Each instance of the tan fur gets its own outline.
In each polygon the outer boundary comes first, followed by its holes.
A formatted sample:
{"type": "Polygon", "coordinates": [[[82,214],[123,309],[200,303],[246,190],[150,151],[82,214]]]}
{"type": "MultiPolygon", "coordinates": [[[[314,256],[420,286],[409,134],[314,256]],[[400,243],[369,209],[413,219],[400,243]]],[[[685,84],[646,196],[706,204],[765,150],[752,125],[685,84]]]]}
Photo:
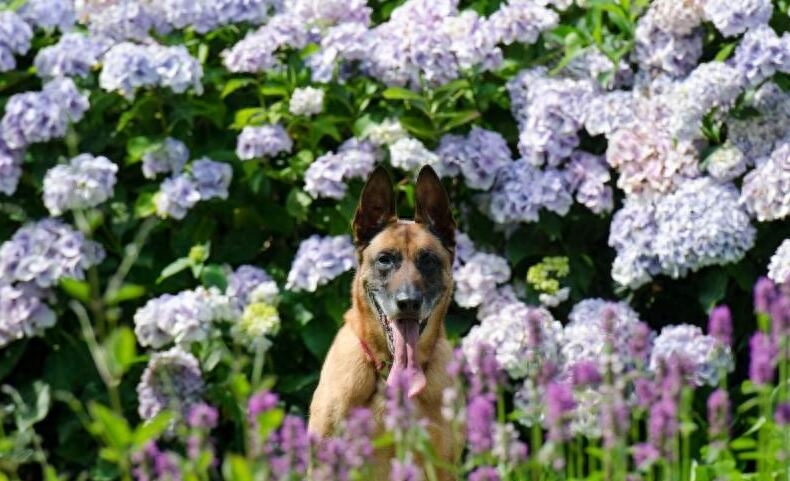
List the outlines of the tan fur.
{"type": "MultiPolygon", "coordinates": [[[[452,283],[451,255],[434,235],[423,225],[409,221],[398,220],[393,222],[383,231],[374,237],[362,252],[352,288],[352,306],[344,315],[345,323],[336,336],[326,358],[310,408],[309,430],[323,437],[332,435],[352,408],[364,407],[371,408],[380,430],[384,411],[384,382],[379,376],[374,365],[367,359],[360,345],[360,339],[367,343],[377,359],[390,359],[385,338],[377,317],[363,297],[363,284],[370,268],[371,259],[383,250],[397,248],[406,257],[416,256],[417,249],[430,247],[434,252],[442,253],[443,272],[446,288],[439,300],[417,345],[417,358],[427,377],[427,386],[414,400],[421,416],[428,420],[432,444],[438,456],[447,463],[454,464],[459,453],[450,426],[441,416],[442,391],[453,383],[446,371],[446,367],[452,356],[452,349],[445,336],[444,317],[451,299],[452,283]]],[[[392,453],[382,450],[376,453],[374,480],[387,480],[392,453]]],[[[439,479],[445,480],[454,479],[448,472],[439,471],[439,479]]]]}

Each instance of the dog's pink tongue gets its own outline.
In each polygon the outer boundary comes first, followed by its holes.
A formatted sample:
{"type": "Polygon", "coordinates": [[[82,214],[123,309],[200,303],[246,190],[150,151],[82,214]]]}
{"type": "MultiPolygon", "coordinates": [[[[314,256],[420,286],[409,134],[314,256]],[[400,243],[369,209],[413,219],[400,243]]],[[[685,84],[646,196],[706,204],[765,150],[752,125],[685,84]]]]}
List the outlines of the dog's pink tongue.
{"type": "Polygon", "coordinates": [[[408,396],[411,398],[417,395],[423,390],[426,385],[426,378],[417,360],[417,356],[416,352],[419,335],[419,325],[417,321],[409,320],[396,320],[394,323],[393,335],[394,347],[394,355],[393,364],[387,380],[387,384],[391,385],[397,381],[398,377],[407,374],[409,378],[409,385],[408,396]]]}

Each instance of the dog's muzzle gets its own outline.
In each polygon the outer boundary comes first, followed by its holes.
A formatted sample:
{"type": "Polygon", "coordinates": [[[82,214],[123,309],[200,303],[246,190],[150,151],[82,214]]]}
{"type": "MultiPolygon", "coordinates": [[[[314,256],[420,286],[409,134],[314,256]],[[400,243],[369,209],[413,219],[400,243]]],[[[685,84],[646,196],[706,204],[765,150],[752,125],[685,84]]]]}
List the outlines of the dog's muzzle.
{"type": "MultiPolygon", "coordinates": [[[[377,318],[385,337],[388,349],[391,355],[394,355],[395,349],[392,329],[392,325],[389,318],[388,318],[380,304],[377,300],[374,292],[368,289],[365,290],[370,302],[375,308],[377,312],[377,318]]],[[[419,334],[421,336],[427,326],[427,318],[426,318],[419,321],[419,334]]]]}

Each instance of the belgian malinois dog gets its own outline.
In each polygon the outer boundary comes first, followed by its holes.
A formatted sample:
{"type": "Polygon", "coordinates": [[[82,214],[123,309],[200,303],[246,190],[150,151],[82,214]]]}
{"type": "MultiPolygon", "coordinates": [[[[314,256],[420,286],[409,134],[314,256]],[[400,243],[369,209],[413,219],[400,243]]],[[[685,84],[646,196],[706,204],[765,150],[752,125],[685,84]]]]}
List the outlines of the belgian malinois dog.
{"type": "MultiPolygon", "coordinates": [[[[353,407],[371,408],[380,430],[385,406],[384,395],[386,387],[404,372],[409,374],[408,396],[414,401],[421,417],[428,421],[428,430],[435,453],[445,462],[454,463],[458,449],[448,423],[441,415],[442,392],[453,383],[445,369],[453,353],[445,334],[444,318],[450,302],[453,288],[452,269],[455,246],[455,227],[448,196],[434,170],[426,165],[419,173],[415,188],[415,220],[398,220],[394,193],[390,177],[382,167],[376,168],[364,186],[352,225],[359,264],[352,285],[352,306],[344,315],[344,324],[336,336],[325,360],[310,408],[309,430],[322,437],[332,436],[353,407]]],[[[382,449],[376,453],[374,480],[387,480],[392,453],[382,449]]],[[[440,472],[440,479],[454,479],[448,472],[440,472]]]]}

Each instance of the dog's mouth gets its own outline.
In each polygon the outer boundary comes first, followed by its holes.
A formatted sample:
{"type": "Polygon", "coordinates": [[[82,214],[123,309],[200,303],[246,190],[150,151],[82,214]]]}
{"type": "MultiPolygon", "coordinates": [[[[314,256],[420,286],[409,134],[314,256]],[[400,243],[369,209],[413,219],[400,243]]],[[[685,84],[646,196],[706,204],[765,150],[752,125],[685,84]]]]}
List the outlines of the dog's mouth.
{"type": "Polygon", "coordinates": [[[427,318],[421,321],[416,318],[400,318],[389,320],[372,292],[368,292],[369,297],[377,312],[379,322],[384,333],[389,351],[393,359],[392,365],[386,383],[390,385],[397,382],[399,376],[408,376],[409,380],[408,396],[413,397],[419,394],[424,388],[426,384],[426,378],[417,359],[417,343],[427,324],[427,318]]]}

